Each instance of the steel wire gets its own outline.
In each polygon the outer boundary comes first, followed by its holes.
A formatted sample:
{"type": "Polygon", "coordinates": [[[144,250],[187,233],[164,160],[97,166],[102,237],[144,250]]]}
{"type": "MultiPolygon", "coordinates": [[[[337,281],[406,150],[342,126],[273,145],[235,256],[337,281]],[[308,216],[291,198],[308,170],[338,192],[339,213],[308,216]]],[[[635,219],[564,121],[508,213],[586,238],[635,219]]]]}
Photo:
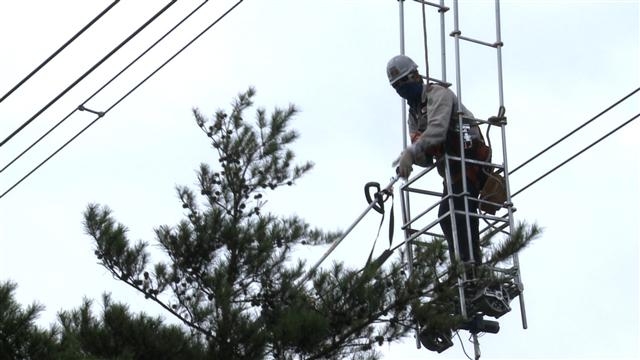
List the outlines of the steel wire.
{"type": "Polygon", "coordinates": [[[202,8],[209,0],[205,0],[162,36],[151,45],[144,51],[104,84],[90,96],[82,102],[82,104],[77,108],[73,110],[28,147],[3,167],[0,171],[1,174],[4,171],[19,159],[53,131],[70,117],[77,111],[114,81],[151,50],[159,43],[163,40],[180,26],[194,14],[202,8]]]}
{"type": "Polygon", "coordinates": [[[639,113],[612,130],[597,140],[556,166],[542,175],[536,179],[513,194],[512,193],[512,197],[514,197],[518,194],[525,190],[556,170],[563,166],[567,163],[586,151],[606,138],[630,123],[639,117],[640,117],[640,113],[639,113]]]}
{"type": "Polygon", "coordinates": [[[510,175],[519,169],[523,167],[540,156],[541,155],[572,135],[581,129],[621,103],[639,91],[640,91],[640,87],[639,87],[622,98],[581,125],[541,151],[517,167],[509,172],[509,176],[510,175]]]}
{"type": "Polygon", "coordinates": [[[131,34],[88,70],[69,85],[61,92],[57,95],[31,117],[15,130],[6,138],[0,143],[0,148],[11,139],[20,132],[56,102],[94,71],[128,42],[136,36],[145,28],[159,17],[163,13],[173,5],[175,4],[177,0],[172,0],[149,19],[141,26],[131,34]]]}
{"type": "Polygon", "coordinates": [[[67,47],[95,23],[118,3],[121,0],[114,0],[111,4],[100,13],[92,20],[60,47],[39,65],[20,81],[4,95],[0,99],[0,103],[8,97],[39,71],[58,55],[67,47]]]}
{"type": "Polygon", "coordinates": [[[109,107],[109,108],[100,114],[90,123],[72,137],[44,160],[25,175],[2,194],[0,195],[0,199],[6,195],[42,166],[83,133],[116,106],[125,99],[159,71],[187,48],[208,31],[215,25],[235,9],[235,8],[245,0],[240,0],[231,7],[196,36],[173,55],[130,90],[109,107]]]}

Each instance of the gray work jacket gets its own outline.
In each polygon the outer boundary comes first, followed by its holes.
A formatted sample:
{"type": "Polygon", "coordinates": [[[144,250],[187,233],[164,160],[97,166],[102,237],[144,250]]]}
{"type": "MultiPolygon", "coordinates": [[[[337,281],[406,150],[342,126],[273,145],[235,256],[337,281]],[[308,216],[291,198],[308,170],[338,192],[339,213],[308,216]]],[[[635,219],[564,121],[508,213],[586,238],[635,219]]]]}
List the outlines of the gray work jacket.
{"type": "MultiPolygon", "coordinates": [[[[415,143],[418,149],[424,150],[435,145],[445,144],[450,125],[457,125],[458,117],[458,103],[456,95],[449,89],[439,85],[433,84],[423,86],[422,100],[420,109],[413,109],[409,111],[408,125],[410,134],[418,132],[421,133],[418,139],[415,143]]],[[[461,104],[463,116],[469,118],[474,118],[473,114],[461,104]]],[[[472,126],[472,132],[480,131],[477,126],[472,126]]]]}

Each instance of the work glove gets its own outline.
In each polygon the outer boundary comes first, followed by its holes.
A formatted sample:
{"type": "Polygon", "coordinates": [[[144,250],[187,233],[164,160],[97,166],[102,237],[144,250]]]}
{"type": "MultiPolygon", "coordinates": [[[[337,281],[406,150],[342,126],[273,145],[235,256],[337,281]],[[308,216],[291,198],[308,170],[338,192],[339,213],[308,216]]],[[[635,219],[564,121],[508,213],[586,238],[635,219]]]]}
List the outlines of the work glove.
{"type": "Polygon", "coordinates": [[[407,179],[412,171],[412,166],[414,162],[414,151],[415,151],[413,146],[408,146],[401,154],[392,164],[392,166],[397,166],[396,170],[398,174],[401,178],[407,179]]]}

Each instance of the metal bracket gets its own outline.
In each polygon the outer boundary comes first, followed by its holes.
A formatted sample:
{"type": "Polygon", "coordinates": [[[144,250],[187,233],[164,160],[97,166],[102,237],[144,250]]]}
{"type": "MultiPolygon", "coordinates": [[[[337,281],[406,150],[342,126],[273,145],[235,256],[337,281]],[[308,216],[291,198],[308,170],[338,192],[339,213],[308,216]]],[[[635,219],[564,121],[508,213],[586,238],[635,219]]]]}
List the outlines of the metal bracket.
{"type": "Polygon", "coordinates": [[[85,106],[81,104],[81,105],[78,106],[78,110],[81,111],[85,111],[98,115],[99,117],[103,117],[105,113],[105,112],[100,111],[96,111],[85,107],[85,106]]]}

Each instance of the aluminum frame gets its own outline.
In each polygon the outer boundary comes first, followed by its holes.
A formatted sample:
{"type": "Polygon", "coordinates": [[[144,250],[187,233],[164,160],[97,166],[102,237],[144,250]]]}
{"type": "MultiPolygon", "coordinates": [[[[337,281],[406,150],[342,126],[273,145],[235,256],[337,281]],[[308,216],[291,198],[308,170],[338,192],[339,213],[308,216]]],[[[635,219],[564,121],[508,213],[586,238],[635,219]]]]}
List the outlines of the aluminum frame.
{"type": "MultiPolygon", "coordinates": [[[[462,213],[454,209],[452,196],[450,160],[459,160],[457,166],[461,166],[462,178],[466,177],[466,167],[461,165],[471,163],[489,165],[501,171],[505,181],[507,200],[501,210],[502,215],[474,214],[469,213],[470,200],[481,203],[486,201],[469,197],[466,182],[463,182],[464,210],[467,225],[471,217],[478,217],[486,222],[487,226],[480,229],[480,234],[496,229],[500,233],[510,236],[514,225],[514,210],[510,187],[506,140],[506,120],[498,123],[480,119],[473,119],[481,125],[494,126],[500,129],[501,145],[501,164],[474,160],[465,158],[461,131],[459,133],[460,157],[446,155],[439,161],[444,161],[445,177],[448,196],[443,198],[441,189],[435,190],[418,187],[417,181],[432,172],[435,165],[417,173],[401,186],[401,202],[405,240],[405,245],[407,250],[409,274],[411,274],[413,259],[413,243],[422,235],[431,235],[435,234],[431,229],[437,226],[445,216],[450,216],[456,260],[460,261],[459,246],[459,236],[456,225],[456,213],[462,213]],[[413,217],[411,216],[410,195],[439,196],[438,200],[413,217]],[[417,231],[411,227],[438,207],[442,201],[448,201],[450,210],[417,231]]],[[[452,0],[451,8],[447,7],[444,0],[440,0],[439,4],[420,0],[413,1],[421,4],[423,18],[425,73],[424,77],[428,82],[433,81],[447,86],[447,72],[445,30],[445,13],[453,9],[453,31],[448,35],[453,38],[456,93],[459,110],[462,103],[462,80],[460,58],[460,45],[464,41],[496,50],[498,85],[497,104],[499,109],[504,109],[504,93],[502,63],[502,51],[500,1],[494,0],[495,16],[495,41],[484,41],[461,35],[458,0],[452,0]],[[431,6],[439,12],[440,30],[440,55],[442,67],[442,79],[438,80],[431,77],[428,64],[430,54],[428,49],[426,6],[431,6]]],[[[511,275],[520,291],[518,295],[523,329],[527,329],[527,323],[519,259],[516,253],[512,258],[512,266],[508,268],[491,267],[490,271],[511,275]]],[[[401,54],[405,54],[405,0],[399,0],[400,28],[400,46],[401,54]]],[[[467,317],[466,302],[463,285],[467,280],[465,272],[458,280],[460,307],[463,316],[467,317]]],[[[406,104],[402,100],[402,122],[403,146],[407,147],[407,113],[406,104]]],[[[467,226],[469,258],[473,262],[473,249],[471,237],[471,228],[467,226]]],[[[480,357],[480,350],[476,334],[473,334],[476,359],[480,357]]],[[[458,127],[462,126],[464,118],[462,113],[457,113],[458,127]]],[[[419,340],[416,347],[420,347],[419,340]]]]}

